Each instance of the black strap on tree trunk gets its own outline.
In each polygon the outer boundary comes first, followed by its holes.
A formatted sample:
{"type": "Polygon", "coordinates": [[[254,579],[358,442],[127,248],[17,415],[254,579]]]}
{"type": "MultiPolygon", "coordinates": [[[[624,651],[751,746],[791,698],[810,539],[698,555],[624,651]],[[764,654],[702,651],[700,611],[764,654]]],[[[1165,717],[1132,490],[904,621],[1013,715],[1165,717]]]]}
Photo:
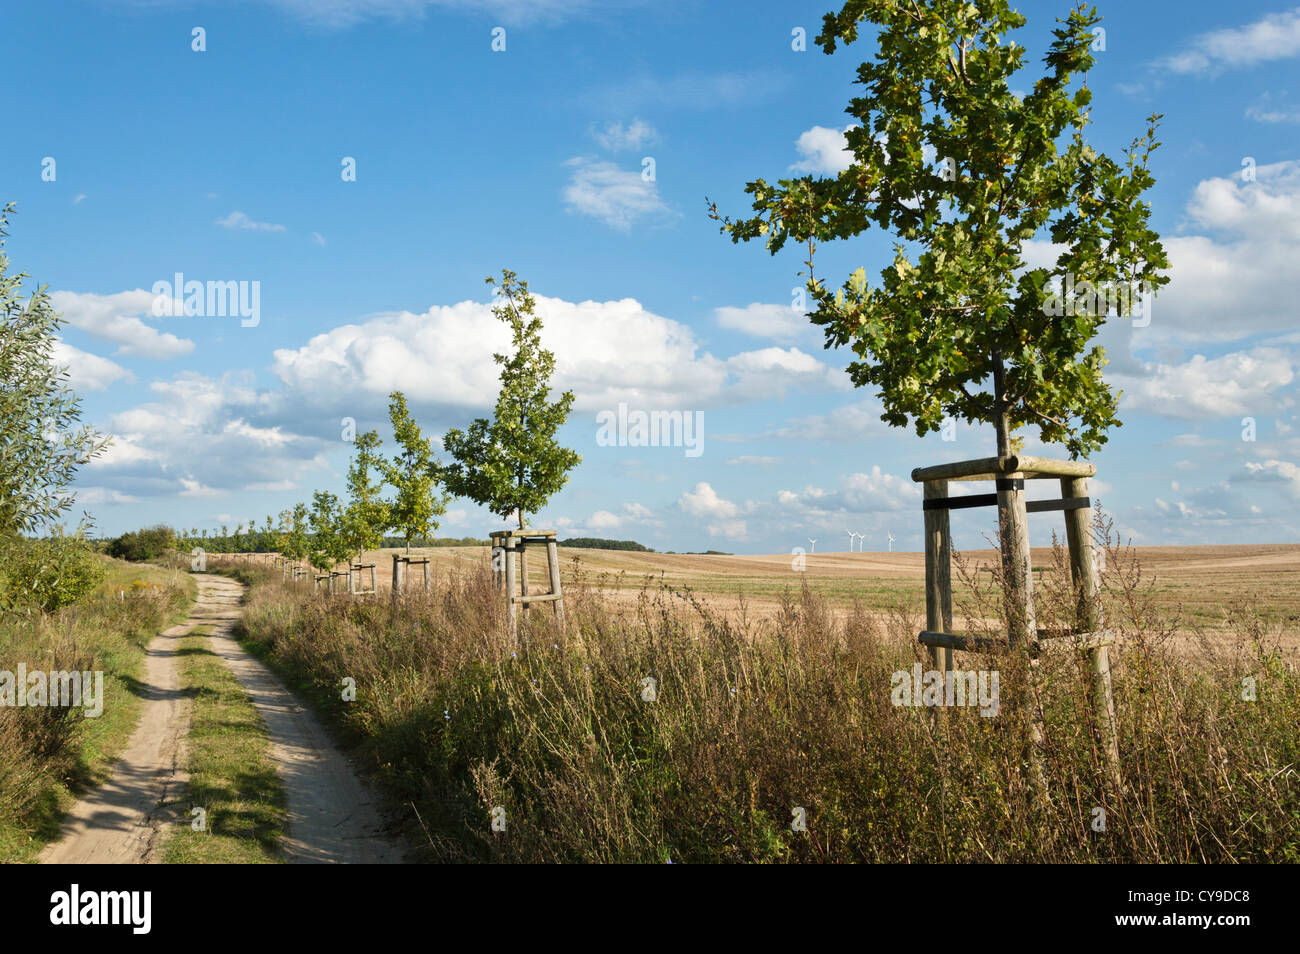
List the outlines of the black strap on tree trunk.
{"type": "Polygon", "coordinates": [[[1090,497],[1073,497],[1053,500],[1030,501],[1026,503],[1026,509],[1029,513],[1062,510],[1091,509],[1090,497]]]}
{"type": "MultiPolygon", "coordinates": [[[[927,499],[923,501],[923,510],[955,510],[998,505],[998,494],[977,494],[953,497],[927,499]]],[[[1072,497],[1070,498],[1029,501],[1025,504],[1027,513],[1091,509],[1090,497],[1072,497]]],[[[1019,488],[998,488],[1002,489],[1021,489],[1019,488]]]]}

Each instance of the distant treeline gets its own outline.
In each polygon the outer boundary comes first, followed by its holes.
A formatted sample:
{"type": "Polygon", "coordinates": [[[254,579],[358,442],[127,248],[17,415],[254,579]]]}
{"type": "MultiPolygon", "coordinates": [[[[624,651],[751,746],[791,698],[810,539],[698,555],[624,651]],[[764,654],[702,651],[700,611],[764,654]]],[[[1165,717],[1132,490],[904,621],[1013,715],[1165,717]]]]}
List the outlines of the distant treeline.
{"type": "MultiPolygon", "coordinates": [[[[223,533],[210,533],[196,528],[186,532],[159,525],[125,533],[117,537],[105,538],[97,542],[97,548],[110,556],[135,562],[159,559],[172,549],[187,553],[197,547],[211,553],[255,553],[278,552],[283,530],[272,526],[269,519],[261,529],[255,523],[247,528],[240,524],[233,532],[223,527],[223,533]]],[[[490,540],[469,537],[449,538],[417,538],[410,541],[413,548],[468,546],[491,546],[490,540]]],[[[407,542],[401,537],[385,536],[382,541],[382,547],[405,548],[407,542]]]]}
{"type": "Polygon", "coordinates": [[[646,552],[656,552],[634,541],[583,537],[566,539],[557,541],[559,546],[611,550],[622,550],[646,552]]]}
{"type": "MultiPolygon", "coordinates": [[[[238,525],[233,532],[224,526],[222,534],[194,529],[184,532],[162,525],[141,529],[99,541],[99,548],[108,555],[132,561],[156,560],[172,549],[187,553],[197,546],[211,553],[237,552],[242,553],[278,552],[282,530],[273,526],[269,517],[264,527],[238,525]]],[[[579,548],[644,552],[657,552],[635,541],[585,537],[577,537],[558,541],[558,546],[579,548]]],[[[415,538],[410,541],[411,548],[491,546],[491,540],[471,537],[415,538]]],[[[383,536],[381,545],[386,548],[405,548],[406,542],[403,537],[383,536]]],[[[708,550],[705,554],[724,555],[722,551],[708,550]]]]}
{"type": "MultiPolygon", "coordinates": [[[[454,538],[413,538],[410,544],[411,548],[423,548],[469,546],[491,546],[491,540],[477,539],[472,537],[454,538]]],[[[385,536],[381,545],[386,548],[405,548],[406,542],[403,537],[385,536]]]]}

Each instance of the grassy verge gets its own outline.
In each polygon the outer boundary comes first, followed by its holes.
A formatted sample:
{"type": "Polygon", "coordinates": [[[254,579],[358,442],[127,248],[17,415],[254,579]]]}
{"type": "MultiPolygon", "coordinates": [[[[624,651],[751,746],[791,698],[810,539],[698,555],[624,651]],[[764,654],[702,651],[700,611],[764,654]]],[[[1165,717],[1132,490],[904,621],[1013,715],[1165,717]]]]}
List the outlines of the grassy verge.
{"type": "Polygon", "coordinates": [[[97,718],[85,718],[79,709],[0,707],[0,862],[30,862],[58,835],[63,816],[80,792],[103,781],[114,760],[125,746],[137,722],[141,703],[139,679],[146,645],[164,628],[185,618],[198,590],[190,576],[147,564],[131,564],[103,557],[108,567],[104,581],[89,596],[53,614],[0,619],[0,668],[14,673],[21,662],[31,670],[103,671],[104,677],[103,714],[97,718]]]}
{"type": "Polygon", "coordinates": [[[188,785],[183,801],[185,820],[165,846],[164,857],[167,863],[271,863],[281,861],[280,845],[285,829],[285,792],[269,753],[269,736],[253,704],[222,659],[211,650],[207,636],[210,627],[199,627],[180,644],[182,683],[194,694],[187,753],[188,785]],[[196,831],[195,806],[204,809],[203,827],[196,831]]]}
{"type": "MultiPolygon", "coordinates": [[[[927,662],[916,643],[917,614],[837,616],[808,588],[788,599],[775,619],[746,626],[712,610],[705,599],[684,610],[681,601],[650,593],[635,606],[609,605],[578,583],[566,594],[569,626],[558,633],[545,612],[532,612],[513,642],[504,632],[502,602],[485,571],[454,571],[398,603],[330,597],[264,577],[251,591],[243,622],[246,643],[310,698],[407,820],[408,834],[427,859],[440,861],[609,862],[958,861],[1128,863],[1300,861],[1300,736],[1300,680],[1269,626],[1245,609],[1233,614],[1234,632],[1191,661],[1171,651],[1171,630],[1137,564],[1113,551],[1104,584],[1109,626],[1122,636],[1112,655],[1123,788],[1116,791],[1108,778],[1085,658],[1070,652],[1044,655],[1033,669],[1023,652],[963,653],[957,665],[1000,676],[999,706],[990,718],[973,708],[940,712],[898,704],[895,677],[927,662]],[[356,701],[340,701],[337,685],[355,679],[356,701]],[[506,832],[490,826],[496,809],[505,812],[506,832]]],[[[1068,626],[1075,594],[1045,582],[1039,604],[1040,626],[1068,626]]],[[[984,583],[959,593],[960,611],[977,620],[998,616],[998,587],[984,583]]]]}

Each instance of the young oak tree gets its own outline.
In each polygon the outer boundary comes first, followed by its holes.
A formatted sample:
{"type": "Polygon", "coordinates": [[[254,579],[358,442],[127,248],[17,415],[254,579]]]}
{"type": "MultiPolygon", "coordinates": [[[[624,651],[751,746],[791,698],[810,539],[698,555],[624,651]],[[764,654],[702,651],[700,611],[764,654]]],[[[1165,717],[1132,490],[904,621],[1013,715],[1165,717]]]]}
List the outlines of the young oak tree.
{"type": "Polygon", "coordinates": [[[349,559],[354,551],[344,529],[344,513],[335,494],[325,491],[316,491],[313,495],[312,507],[308,517],[311,532],[307,559],[313,567],[322,572],[331,572],[336,565],[349,559]]]}
{"type": "Polygon", "coordinates": [[[268,548],[271,552],[283,557],[289,533],[291,529],[291,511],[286,509],[280,512],[273,527],[269,530],[268,539],[268,548]]]}
{"type": "Polygon", "coordinates": [[[1063,442],[1074,459],[1101,447],[1116,419],[1117,397],[1102,378],[1105,350],[1089,343],[1112,310],[1121,318],[1131,315],[1137,286],[1145,288],[1147,305],[1169,264],[1142,196],[1154,181],[1148,166],[1160,116],[1153,116],[1119,163],[1084,142],[1091,97],[1086,81],[1098,17],[1094,8],[1076,7],[1054,29],[1042,76],[1022,98],[1009,85],[1026,60],[1026,50],[1007,36],[1026,22],[1006,0],[853,0],[826,17],[817,41],[828,55],[857,39],[860,22],[869,21],[879,27],[877,55],[857,69],[862,92],[846,108],[856,124],[845,133],[852,163],[836,176],[749,182],[755,216],[735,221],[720,216],[714,203],[709,211],[735,243],[762,237],[773,255],[789,240],[808,244],[808,291],[816,307],[809,317],[824,328],[827,347],[849,345],[857,358],[847,367],[855,386],[875,386],[890,426],[913,424],[919,436],[940,428],[945,416],[994,425],[999,457],[1012,454],[1015,431],[1033,423],[1044,442],[1063,442]],[[812,262],[817,242],[855,237],[874,226],[896,236],[893,259],[874,286],[860,267],[833,293],[815,277],[812,262]],[[1056,253],[1053,266],[1026,267],[1028,250],[1056,253]],[[1055,289],[1071,285],[1079,294],[1063,307],[1055,289]]]}
{"type": "Polygon", "coordinates": [[[15,207],[11,202],[0,209],[0,541],[50,525],[73,504],[74,495],[69,487],[79,466],[105,451],[110,441],[87,426],[79,426],[81,401],[67,386],[68,372],[54,363],[54,350],[62,320],[53,310],[45,286],[37,287],[24,302],[20,292],[26,273],[8,274],[9,260],[3,249],[8,219],[15,207]]]}
{"type": "Polygon", "coordinates": [[[296,563],[307,559],[310,553],[308,509],[305,504],[300,503],[282,513],[282,525],[284,529],[279,538],[279,551],[285,559],[296,563]]]}
{"type": "Polygon", "coordinates": [[[382,546],[384,534],[391,524],[390,503],[382,497],[384,461],[377,452],[382,441],[375,430],[355,436],[354,455],[349,466],[347,481],[349,500],[342,514],[340,532],[349,549],[349,557],[359,557],[366,550],[372,550],[382,546]]]}
{"type": "Polygon", "coordinates": [[[496,290],[498,304],[492,308],[495,317],[511,326],[514,351],[511,355],[494,354],[494,359],[501,368],[501,386],[493,420],[475,419],[465,432],[453,428],[445,435],[444,446],[454,461],[444,468],[445,484],[455,494],[473,499],[504,519],[517,515],[520,530],[526,528],[525,515],[537,513],[567,481],[567,473],[582,460],[576,452],[559,446],[554,433],[565,422],[574,400],[574,393],[566,390],[555,403],[550,403],[550,380],[555,364],[554,354],[540,345],[541,320],[535,313],[535,301],[529,293],[527,283],[505,269],[499,284],[490,276],[485,281],[496,290]]]}
{"type": "Polygon", "coordinates": [[[441,470],[434,457],[431,439],[423,436],[420,427],[410,414],[403,393],[395,390],[390,395],[389,416],[399,450],[392,458],[381,461],[386,482],[395,489],[395,497],[390,506],[389,526],[402,532],[409,554],[412,537],[425,538],[439,526],[437,518],[445,514],[450,495],[436,492],[442,480],[441,470]]]}

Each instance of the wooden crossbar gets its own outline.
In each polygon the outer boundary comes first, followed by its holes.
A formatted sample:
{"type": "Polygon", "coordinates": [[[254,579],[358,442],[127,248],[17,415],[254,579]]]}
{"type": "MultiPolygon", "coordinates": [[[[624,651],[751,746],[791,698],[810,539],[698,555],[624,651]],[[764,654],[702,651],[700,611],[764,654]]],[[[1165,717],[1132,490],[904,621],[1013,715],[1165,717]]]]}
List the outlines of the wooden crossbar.
{"type": "Polygon", "coordinates": [[[974,649],[1007,649],[1007,642],[1003,639],[987,637],[976,637],[924,630],[919,633],[918,641],[927,646],[966,651],[974,649]]]}
{"type": "Polygon", "coordinates": [[[1040,636],[1039,645],[1041,649],[1057,649],[1074,648],[1091,650],[1112,645],[1116,639],[1116,633],[1111,630],[1100,630],[1095,632],[1072,634],[1059,634],[1044,636],[1040,636]]]}
{"type": "Polygon", "coordinates": [[[1085,461],[1066,461],[1022,455],[1006,456],[955,462],[913,469],[911,476],[916,483],[937,480],[991,479],[1016,473],[1022,473],[1029,478],[1066,477],[1091,477],[1096,475],[1095,465],[1085,461]]]}
{"type": "MultiPolygon", "coordinates": [[[[918,636],[918,641],[924,645],[962,651],[1001,650],[1008,649],[1008,641],[999,637],[972,636],[922,630],[918,636]]],[[[1101,630],[1096,632],[1072,634],[1051,634],[1041,630],[1035,649],[1041,650],[1055,650],[1071,648],[1091,650],[1109,646],[1115,642],[1116,636],[1112,630],[1101,630]]]]}
{"type": "Polygon", "coordinates": [[[515,603],[528,604],[528,603],[557,601],[562,599],[562,595],[558,593],[549,593],[547,594],[523,595],[514,595],[511,600],[515,603]]]}

